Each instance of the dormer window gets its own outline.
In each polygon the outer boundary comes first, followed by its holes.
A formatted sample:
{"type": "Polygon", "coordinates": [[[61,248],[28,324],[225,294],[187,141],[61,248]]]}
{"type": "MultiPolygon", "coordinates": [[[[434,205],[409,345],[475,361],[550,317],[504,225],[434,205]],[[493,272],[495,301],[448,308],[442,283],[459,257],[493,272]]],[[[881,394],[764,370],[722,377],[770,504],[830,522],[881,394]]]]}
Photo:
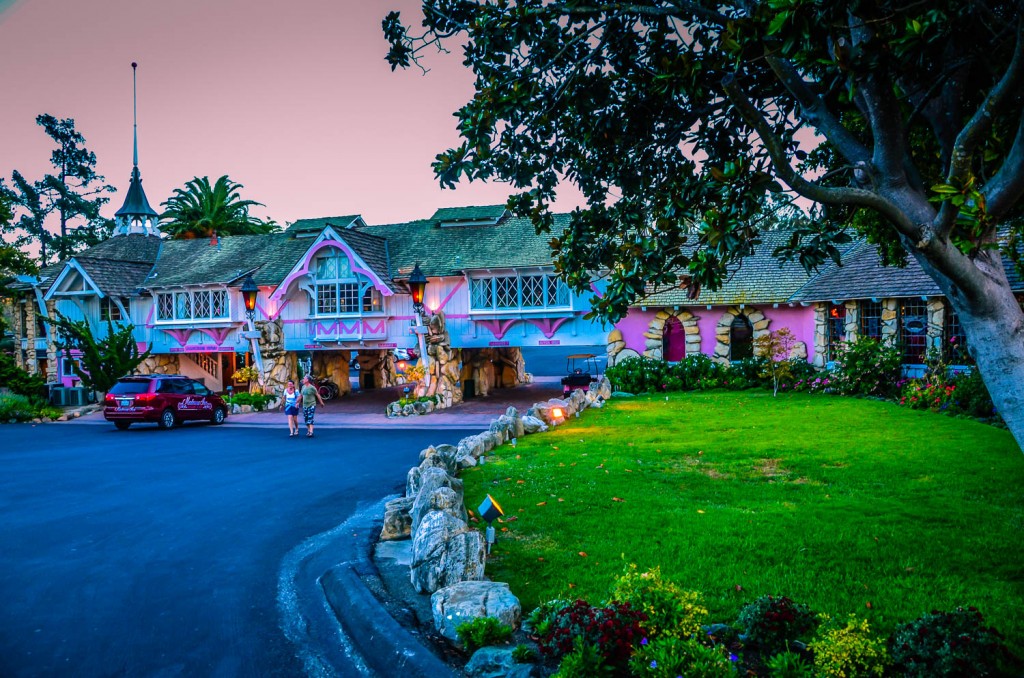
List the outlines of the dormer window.
{"type": "Polygon", "coordinates": [[[310,315],[323,316],[374,314],[382,311],[382,301],[380,293],[372,284],[369,279],[353,272],[348,257],[341,253],[333,253],[316,258],[314,269],[314,295],[311,301],[310,315]]]}

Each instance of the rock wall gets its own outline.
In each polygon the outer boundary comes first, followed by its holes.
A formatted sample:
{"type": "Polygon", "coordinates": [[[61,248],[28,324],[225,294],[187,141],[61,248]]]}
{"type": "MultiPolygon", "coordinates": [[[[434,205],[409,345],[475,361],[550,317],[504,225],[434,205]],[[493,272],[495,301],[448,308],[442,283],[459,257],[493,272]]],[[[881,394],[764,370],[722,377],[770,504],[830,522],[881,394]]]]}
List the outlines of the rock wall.
{"type": "Polygon", "coordinates": [[[536,404],[523,416],[513,407],[494,420],[486,431],[464,438],[456,445],[429,446],[420,452],[420,464],[407,472],[406,496],[387,502],[380,541],[411,539],[413,548],[410,569],[410,581],[418,592],[431,594],[435,625],[442,634],[454,640],[458,624],[485,616],[497,618],[514,628],[518,626],[521,614],[520,603],[504,583],[485,581],[486,547],[481,531],[468,522],[478,520],[466,510],[459,470],[484,463],[487,453],[520,437],[560,425],[588,408],[600,408],[611,394],[611,385],[606,377],[587,393],[577,389],[568,399],[554,399],[536,404]]]}
{"type": "Polygon", "coordinates": [[[180,363],[178,354],[152,354],[136,368],[139,374],[178,374],[180,371],[180,363]]]}

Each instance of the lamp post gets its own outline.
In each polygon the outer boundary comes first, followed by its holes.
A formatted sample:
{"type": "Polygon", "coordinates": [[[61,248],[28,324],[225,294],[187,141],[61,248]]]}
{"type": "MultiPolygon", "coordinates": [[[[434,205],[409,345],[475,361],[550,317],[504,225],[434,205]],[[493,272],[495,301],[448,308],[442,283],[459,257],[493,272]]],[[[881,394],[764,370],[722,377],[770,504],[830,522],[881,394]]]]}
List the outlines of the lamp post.
{"type": "Polygon", "coordinates": [[[262,358],[258,342],[260,334],[255,328],[254,324],[256,304],[259,289],[251,275],[248,275],[242,285],[240,289],[244,304],[248,331],[243,334],[243,336],[249,338],[252,348],[255,363],[262,382],[263,368],[262,358]]]}
{"type": "Polygon", "coordinates": [[[415,325],[414,331],[417,335],[421,358],[424,368],[424,388],[430,388],[430,374],[425,342],[425,335],[427,330],[422,321],[422,315],[424,310],[423,301],[427,279],[421,270],[417,262],[407,282],[413,302],[415,325]]]}

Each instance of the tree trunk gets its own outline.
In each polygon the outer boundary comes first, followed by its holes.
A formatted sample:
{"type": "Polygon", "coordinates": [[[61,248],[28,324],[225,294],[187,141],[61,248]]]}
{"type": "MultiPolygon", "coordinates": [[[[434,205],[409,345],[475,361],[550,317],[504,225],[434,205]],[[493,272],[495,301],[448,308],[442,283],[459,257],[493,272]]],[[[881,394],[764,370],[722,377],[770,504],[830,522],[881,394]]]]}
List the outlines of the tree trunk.
{"type": "Polygon", "coordinates": [[[968,351],[974,359],[992,398],[997,411],[1006,423],[1022,451],[1024,451],[1024,313],[1008,284],[1003,285],[989,279],[987,283],[988,290],[986,308],[981,311],[953,295],[951,300],[968,337],[968,351]]]}

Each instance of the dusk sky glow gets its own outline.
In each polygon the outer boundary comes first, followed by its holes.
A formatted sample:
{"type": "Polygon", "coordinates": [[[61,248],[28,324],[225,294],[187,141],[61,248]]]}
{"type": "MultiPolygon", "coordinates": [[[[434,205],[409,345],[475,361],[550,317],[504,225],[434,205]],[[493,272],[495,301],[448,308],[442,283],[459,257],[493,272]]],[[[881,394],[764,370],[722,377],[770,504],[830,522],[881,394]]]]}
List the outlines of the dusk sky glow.
{"type": "MultiPolygon", "coordinates": [[[[109,216],[121,205],[130,175],[132,146],[131,61],[138,61],[139,164],[146,193],[155,208],[193,176],[228,176],[245,186],[241,196],[267,205],[255,213],[285,223],[296,219],[359,213],[370,223],[390,223],[428,217],[437,207],[501,203],[510,192],[506,185],[462,184],[455,190],[441,190],[429,166],[436,154],[458,142],[453,112],[472,96],[472,73],[461,64],[461,53],[427,55],[428,75],[417,69],[392,73],[384,58],[387,48],[379,24],[388,10],[399,9],[406,22],[420,23],[419,3],[414,0],[292,0],[287,3],[247,0],[0,0],[0,63],[4,63],[4,99],[0,112],[0,175],[9,181],[13,169],[35,180],[49,170],[50,141],[34,120],[41,113],[74,118],[88,148],[98,155],[98,169],[117,190],[106,210],[109,216]]],[[[577,191],[564,187],[557,207],[561,212],[581,204],[577,191]]]]}

